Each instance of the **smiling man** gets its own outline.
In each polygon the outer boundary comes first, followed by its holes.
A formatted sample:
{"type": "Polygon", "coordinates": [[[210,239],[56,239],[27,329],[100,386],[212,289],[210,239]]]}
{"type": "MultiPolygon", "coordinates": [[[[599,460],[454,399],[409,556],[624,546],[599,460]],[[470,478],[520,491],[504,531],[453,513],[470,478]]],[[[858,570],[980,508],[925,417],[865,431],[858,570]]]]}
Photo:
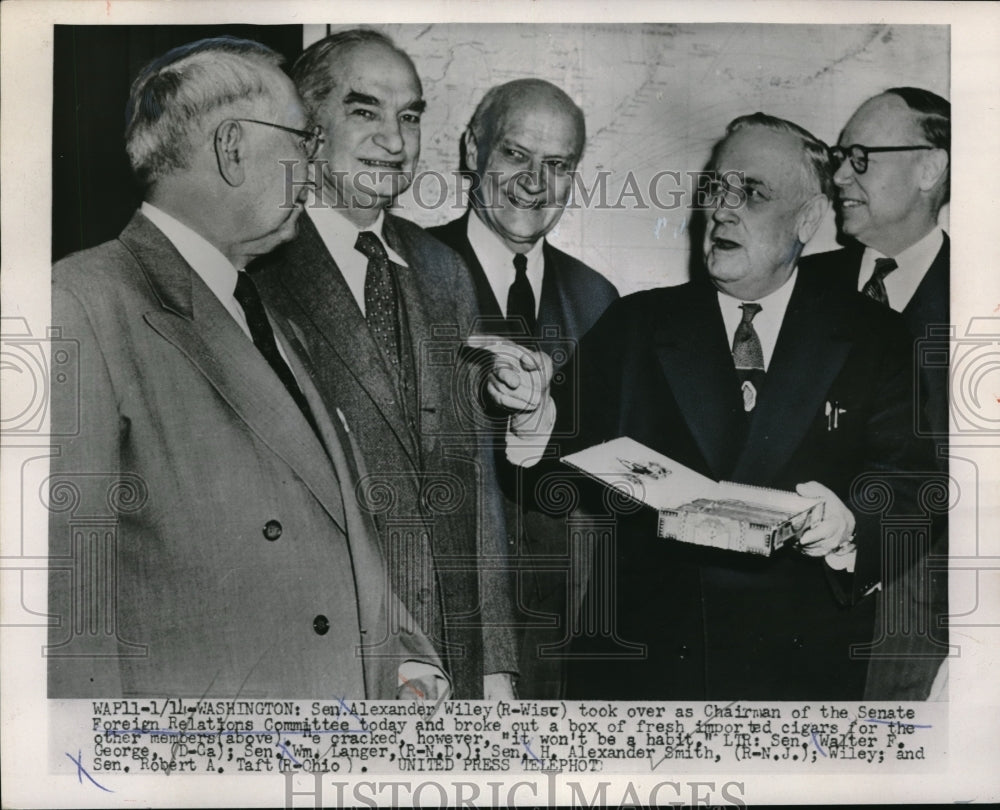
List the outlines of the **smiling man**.
{"type": "MultiPolygon", "coordinates": [[[[927,453],[909,428],[911,376],[906,332],[898,316],[826,276],[797,270],[799,255],[828,210],[833,189],[827,147],[796,124],[759,113],[735,119],[714,151],[711,167],[718,176],[704,247],[707,276],[683,285],[637,293],[614,303],[581,343],[578,377],[554,388],[557,422],[550,454],[555,457],[625,435],[711,478],[787,490],[824,500],[826,514],[794,545],[766,558],[657,539],[653,510],[622,510],[615,523],[617,569],[613,604],[601,603],[592,589],[584,614],[614,617],[616,633],[579,639],[568,688],[572,697],[631,699],[858,699],[865,684],[866,662],[851,655],[851,646],[871,639],[874,605],[871,594],[882,578],[883,528],[855,481],[868,473],[877,491],[890,493],[901,511],[912,505],[927,453]],[[622,641],[645,644],[643,660],[615,659],[622,641]],[[577,419],[576,434],[565,419],[577,419]]],[[[534,380],[496,375],[493,383],[513,391],[545,385],[542,373],[534,380]]],[[[587,508],[601,515],[608,509],[600,498],[587,508]]]]}
{"type": "MultiPolygon", "coordinates": [[[[532,78],[516,80],[491,88],[479,103],[461,140],[462,170],[471,177],[470,208],[462,217],[428,231],[458,252],[468,265],[476,293],[483,328],[541,348],[562,364],[575,345],[618,295],[616,288],[599,273],[554,246],[545,238],[557,225],[564,212],[585,141],[585,115],[564,91],[546,81],[532,78]]],[[[518,594],[526,611],[520,670],[522,696],[541,699],[560,698],[563,686],[562,663],[556,656],[540,654],[541,646],[557,644],[564,638],[566,614],[575,610],[567,601],[564,573],[540,570],[523,564],[518,594]]],[[[514,540],[522,554],[548,556],[567,554],[566,521],[543,510],[521,509],[515,483],[505,476],[508,523],[515,528],[514,540]]]]}
{"type": "Polygon", "coordinates": [[[473,178],[469,210],[462,217],[428,231],[463,256],[472,273],[481,315],[491,319],[507,319],[506,331],[515,336],[539,338],[554,332],[559,338],[580,339],[617,295],[615,287],[597,272],[544,240],[560,220],[572,190],[572,174],[576,169],[585,143],[585,121],[582,111],[559,87],[539,79],[518,79],[490,89],[478,105],[462,138],[462,170],[473,178]]]}
{"type": "Polygon", "coordinates": [[[498,561],[504,551],[505,524],[493,460],[461,421],[466,405],[456,399],[456,365],[434,361],[447,352],[428,355],[428,347],[450,338],[456,351],[475,318],[475,298],[469,274],[460,258],[416,225],[385,210],[410,184],[420,151],[420,118],[425,105],[420,82],[411,59],[381,32],[351,28],[314,43],[295,63],[292,74],[307,109],[327,134],[317,160],[319,192],[302,217],[297,238],[261,263],[256,274],[264,298],[301,327],[300,337],[315,363],[317,384],[331,410],[338,408],[346,414],[369,470],[361,489],[379,530],[393,587],[420,628],[440,649],[457,698],[512,698],[512,674],[516,672],[509,587],[498,561]]]}
{"type": "MultiPolygon", "coordinates": [[[[53,267],[52,325],[77,351],[79,396],[53,397],[54,442],[50,496],[50,646],[47,651],[50,697],[225,696],[415,698],[399,679],[406,671],[419,679],[440,662],[422,631],[403,621],[374,656],[368,642],[405,609],[392,593],[376,531],[358,505],[359,462],[335,412],[324,407],[291,325],[264,306],[245,268],[249,261],[294,236],[303,201],[289,198],[290,180],[300,193],[320,140],[275,52],[254,41],[220,37],[177,47],[146,66],[133,83],[126,115],[125,147],[145,200],[119,238],[69,257],[53,267]]],[[[439,686],[436,679],[419,681],[425,693],[439,686]]]]}
{"type": "MultiPolygon", "coordinates": [[[[903,315],[913,341],[912,362],[920,369],[919,392],[926,395],[926,401],[915,400],[917,420],[913,428],[936,438],[939,469],[948,472],[949,381],[947,364],[922,362],[924,357],[948,355],[950,311],[950,241],[939,224],[941,208],[950,200],[950,104],[938,95],[920,88],[896,87],[865,101],[848,121],[833,152],[839,226],[849,245],[843,249],[806,257],[802,267],[833,277],[903,315]]],[[[947,629],[937,625],[947,611],[947,571],[929,571],[911,567],[897,588],[882,593],[877,625],[882,633],[870,670],[866,698],[926,699],[930,694],[947,649],[947,629]]],[[[940,558],[947,556],[947,532],[944,524],[937,533],[931,551],[940,558]]]]}

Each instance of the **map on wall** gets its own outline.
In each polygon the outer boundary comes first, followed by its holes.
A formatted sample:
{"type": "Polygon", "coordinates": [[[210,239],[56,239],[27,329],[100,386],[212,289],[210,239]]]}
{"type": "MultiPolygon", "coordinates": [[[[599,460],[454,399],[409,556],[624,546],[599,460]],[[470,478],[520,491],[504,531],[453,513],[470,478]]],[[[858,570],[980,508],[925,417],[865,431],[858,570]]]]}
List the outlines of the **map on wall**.
{"type": "MultiPolygon", "coordinates": [[[[949,27],[943,26],[862,25],[654,24],[519,25],[461,24],[380,26],[413,58],[423,83],[428,107],[422,123],[422,153],[415,187],[398,201],[400,213],[427,227],[460,216],[465,200],[457,173],[459,137],[480,98],[490,86],[533,75],[561,86],[584,109],[588,140],[577,178],[578,190],[550,240],[608,276],[625,293],[654,286],[680,283],[687,279],[691,249],[690,173],[703,170],[712,146],[735,116],[761,111],[794,121],[830,143],[862,100],[889,87],[913,85],[950,97],[949,27]]],[[[832,216],[807,249],[807,253],[836,247],[832,216]]],[[[306,26],[306,45],[327,34],[327,26],[306,26]]]]}

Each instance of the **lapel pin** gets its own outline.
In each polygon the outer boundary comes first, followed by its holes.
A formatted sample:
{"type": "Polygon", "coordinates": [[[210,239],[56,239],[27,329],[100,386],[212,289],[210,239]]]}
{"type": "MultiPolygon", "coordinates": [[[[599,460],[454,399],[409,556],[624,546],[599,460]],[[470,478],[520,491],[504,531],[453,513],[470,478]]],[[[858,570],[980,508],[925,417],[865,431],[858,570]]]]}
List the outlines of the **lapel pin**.
{"type": "Polygon", "coordinates": [[[827,419],[827,430],[828,432],[839,428],[839,416],[847,412],[845,409],[839,407],[839,401],[834,400],[831,404],[830,400],[826,402],[824,412],[827,419]]]}

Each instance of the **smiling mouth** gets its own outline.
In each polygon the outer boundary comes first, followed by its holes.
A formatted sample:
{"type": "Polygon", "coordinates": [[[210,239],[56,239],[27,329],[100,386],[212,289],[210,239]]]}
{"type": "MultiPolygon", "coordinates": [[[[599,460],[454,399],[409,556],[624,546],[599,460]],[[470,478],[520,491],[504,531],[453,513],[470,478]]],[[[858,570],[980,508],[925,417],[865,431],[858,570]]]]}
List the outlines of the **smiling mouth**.
{"type": "Polygon", "coordinates": [[[529,200],[522,199],[512,192],[508,192],[507,198],[510,203],[517,208],[523,210],[538,210],[542,208],[545,201],[544,196],[537,199],[529,200]]]}
{"type": "Polygon", "coordinates": [[[863,201],[851,198],[844,198],[839,201],[839,207],[842,209],[850,209],[862,206],[865,204],[863,201]]]}
{"type": "Polygon", "coordinates": [[[402,161],[391,161],[367,159],[361,158],[360,162],[365,165],[372,168],[398,171],[402,171],[402,161]]]}

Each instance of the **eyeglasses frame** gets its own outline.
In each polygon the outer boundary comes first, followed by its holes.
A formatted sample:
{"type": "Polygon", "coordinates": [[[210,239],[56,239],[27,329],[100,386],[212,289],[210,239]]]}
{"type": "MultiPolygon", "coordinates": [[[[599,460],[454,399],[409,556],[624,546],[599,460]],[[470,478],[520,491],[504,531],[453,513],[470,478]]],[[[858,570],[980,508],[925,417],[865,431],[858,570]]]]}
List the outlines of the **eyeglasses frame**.
{"type": "Polygon", "coordinates": [[[845,161],[850,161],[852,168],[856,174],[863,174],[867,171],[869,163],[869,154],[874,153],[885,153],[922,150],[932,150],[942,148],[931,145],[893,146],[871,147],[859,144],[851,144],[845,147],[837,146],[829,148],[830,159],[835,165],[838,171],[845,161]],[[859,169],[855,162],[852,150],[861,150],[864,163],[864,168],[859,169]],[[836,157],[838,152],[842,154],[841,158],[836,157]]]}
{"type": "Polygon", "coordinates": [[[242,118],[227,119],[238,122],[254,123],[281,130],[298,136],[303,143],[303,149],[306,153],[308,160],[313,160],[325,140],[323,129],[321,125],[315,125],[309,130],[301,130],[274,123],[256,119],[242,118]],[[311,149],[304,147],[310,140],[313,144],[311,149]]]}

